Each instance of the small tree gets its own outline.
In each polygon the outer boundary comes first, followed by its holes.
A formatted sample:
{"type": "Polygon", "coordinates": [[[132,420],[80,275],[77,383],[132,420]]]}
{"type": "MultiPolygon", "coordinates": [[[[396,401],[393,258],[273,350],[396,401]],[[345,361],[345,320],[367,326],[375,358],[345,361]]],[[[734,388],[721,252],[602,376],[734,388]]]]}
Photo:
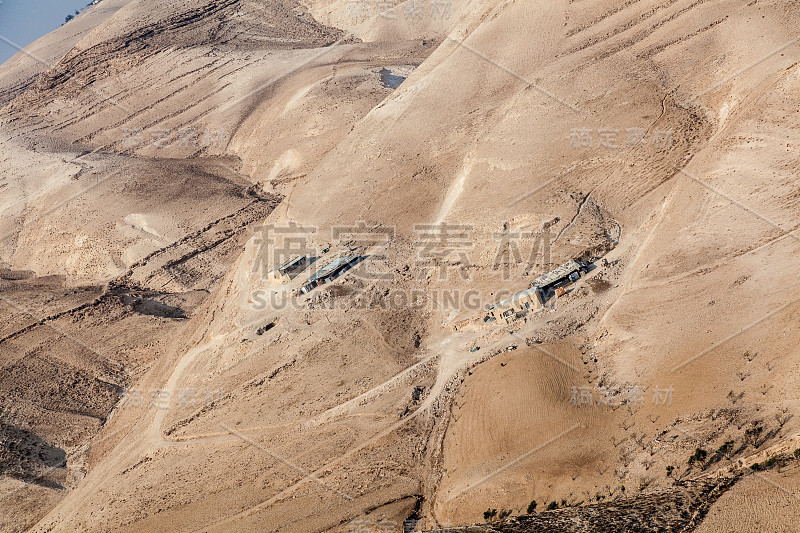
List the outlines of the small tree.
{"type": "Polygon", "coordinates": [[[490,508],[483,512],[484,520],[488,521],[493,519],[497,514],[497,509],[494,509],[490,508]]]}
{"type": "Polygon", "coordinates": [[[744,438],[745,443],[755,448],[759,447],[761,443],[760,438],[763,428],[759,426],[755,426],[746,430],[744,438]]]}
{"type": "Polygon", "coordinates": [[[547,507],[546,510],[548,511],[553,510],[558,508],[558,504],[556,501],[552,501],[547,507]]]}
{"type": "Polygon", "coordinates": [[[730,440],[724,443],[724,444],[720,446],[717,452],[721,455],[726,456],[732,451],[734,443],[734,441],[730,440]]]}
{"type": "Polygon", "coordinates": [[[537,506],[537,504],[536,500],[532,500],[527,507],[527,511],[526,509],[527,514],[532,514],[534,513],[537,506]]]}
{"type": "Polygon", "coordinates": [[[688,459],[688,464],[691,465],[696,462],[700,462],[704,461],[707,455],[707,451],[703,449],[698,447],[695,451],[693,455],[688,459]]]}

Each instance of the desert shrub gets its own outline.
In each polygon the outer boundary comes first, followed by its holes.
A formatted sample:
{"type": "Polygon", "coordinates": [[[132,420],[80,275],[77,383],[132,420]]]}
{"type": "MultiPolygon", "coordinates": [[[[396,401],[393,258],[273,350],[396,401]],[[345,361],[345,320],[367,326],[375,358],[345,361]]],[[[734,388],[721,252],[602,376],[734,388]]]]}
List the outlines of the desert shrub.
{"type": "Polygon", "coordinates": [[[533,514],[535,511],[537,504],[536,500],[532,500],[528,505],[526,510],[527,514],[533,514]]]}
{"type": "Polygon", "coordinates": [[[558,508],[558,503],[554,501],[553,501],[547,506],[546,510],[548,511],[553,510],[558,508]]]}
{"type": "Polygon", "coordinates": [[[495,509],[490,508],[483,512],[484,520],[490,520],[494,518],[497,514],[497,510],[495,509]]]}
{"type": "Polygon", "coordinates": [[[757,448],[760,446],[761,442],[760,438],[763,428],[758,426],[745,430],[744,440],[747,444],[757,448]]]}
{"type": "Polygon", "coordinates": [[[732,451],[733,447],[734,441],[730,440],[721,445],[717,451],[720,454],[726,456],[732,451]]]}
{"type": "Polygon", "coordinates": [[[784,466],[790,461],[790,457],[782,455],[771,456],[767,461],[766,460],[763,464],[764,469],[769,469],[777,466],[779,467],[784,466]]]}
{"type": "Polygon", "coordinates": [[[707,455],[707,451],[703,449],[698,447],[690,458],[689,457],[688,464],[691,465],[696,462],[700,462],[704,461],[707,455]]]}

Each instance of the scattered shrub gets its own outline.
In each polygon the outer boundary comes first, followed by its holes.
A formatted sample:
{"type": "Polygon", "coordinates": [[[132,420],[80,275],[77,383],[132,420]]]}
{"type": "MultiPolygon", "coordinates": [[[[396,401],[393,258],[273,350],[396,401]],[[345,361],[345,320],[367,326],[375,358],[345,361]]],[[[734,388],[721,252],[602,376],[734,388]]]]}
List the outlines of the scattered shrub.
{"type": "Polygon", "coordinates": [[[537,504],[536,500],[532,500],[527,507],[527,511],[526,509],[527,514],[533,514],[535,511],[537,504]]]}
{"type": "Polygon", "coordinates": [[[696,448],[694,454],[689,458],[688,463],[690,466],[696,462],[700,462],[704,461],[707,455],[707,451],[701,448],[696,448]]]}
{"type": "Polygon", "coordinates": [[[726,456],[732,451],[733,447],[734,441],[730,440],[721,445],[717,451],[720,454],[726,456]]]}
{"type": "Polygon", "coordinates": [[[760,438],[763,428],[758,426],[745,430],[744,439],[746,443],[756,448],[760,446],[761,442],[760,438]]]}

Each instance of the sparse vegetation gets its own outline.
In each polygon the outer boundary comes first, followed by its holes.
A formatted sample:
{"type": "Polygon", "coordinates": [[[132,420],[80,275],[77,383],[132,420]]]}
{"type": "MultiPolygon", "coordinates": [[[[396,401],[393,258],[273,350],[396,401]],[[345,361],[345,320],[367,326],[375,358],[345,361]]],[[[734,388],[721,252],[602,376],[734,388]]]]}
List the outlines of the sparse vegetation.
{"type": "Polygon", "coordinates": [[[702,448],[698,447],[693,454],[689,457],[688,462],[689,466],[694,464],[703,462],[707,456],[707,451],[702,448]]]}
{"type": "MultiPolygon", "coordinates": [[[[73,14],[71,14],[67,15],[65,19],[64,24],[65,24],[74,18],[81,13],[81,10],[76,9],[73,16],[73,14]]],[[[94,0],[86,5],[86,8],[90,7],[100,2],[100,0],[94,0]]]]}
{"type": "Polygon", "coordinates": [[[792,458],[790,456],[782,455],[777,455],[771,457],[762,463],[756,463],[751,466],[751,470],[756,471],[767,470],[771,469],[775,467],[779,467],[784,466],[790,462],[792,458]]]}
{"type": "Polygon", "coordinates": [[[536,500],[532,500],[528,505],[526,510],[527,514],[532,514],[534,513],[537,506],[537,504],[536,500]]]}
{"type": "Polygon", "coordinates": [[[546,509],[547,511],[554,510],[558,508],[558,503],[555,501],[553,501],[549,503],[546,509]]]}
{"type": "Polygon", "coordinates": [[[745,443],[757,449],[763,442],[760,437],[764,429],[760,426],[756,426],[751,428],[750,428],[745,431],[744,439],[745,443]]]}
{"type": "Polygon", "coordinates": [[[489,521],[491,521],[497,514],[497,509],[490,508],[486,510],[485,510],[483,514],[484,520],[489,521]]]}
{"type": "MultiPolygon", "coordinates": [[[[490,525],[463,525],[447,530],[460,533],[479,533],[546,532],[573,533],[631,531],[643,533],[657,533],[695,530],[714,502],[730,488],[740,477],[732,477],[705,481],[691,480],[668,489],[600,503],[572,504],[564,508],[558,507],[559,513],[540,513],[511,518],[502,525],[495,522],[490,525]]],[[[606,492],[606,500],[610,500],[606,492]]]]}
{"type": "Polygon", "coordinates": [[[728,456],[732,450],[733,448],[734,441],[730,440],[728,441],[727,441],[718,448],[717,453],[724,456],[728,456]]]}

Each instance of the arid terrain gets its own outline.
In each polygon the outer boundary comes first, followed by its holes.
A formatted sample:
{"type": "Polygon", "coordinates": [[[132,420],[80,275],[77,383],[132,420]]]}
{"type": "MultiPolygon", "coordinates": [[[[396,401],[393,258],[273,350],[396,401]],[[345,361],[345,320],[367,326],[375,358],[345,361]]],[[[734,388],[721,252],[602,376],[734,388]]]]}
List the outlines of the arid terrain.
{"type": "Polygon", "coordinates": [[[800,530],[800,108],[800,3],[796,0],[392,0],[103,0],[0,65],[0,531],[246,532],[577,531],[793,532],[800,530]],[[513,321],[487,321],[485,308],[530,287],[533,280],[572,259],[582,260],[588,272],[513,321]],[[319,286],[305,285],[339,258],[354,260],[319,286]],[[310,262],[279,280],[273,269],[303,254],[310,262]]]}

